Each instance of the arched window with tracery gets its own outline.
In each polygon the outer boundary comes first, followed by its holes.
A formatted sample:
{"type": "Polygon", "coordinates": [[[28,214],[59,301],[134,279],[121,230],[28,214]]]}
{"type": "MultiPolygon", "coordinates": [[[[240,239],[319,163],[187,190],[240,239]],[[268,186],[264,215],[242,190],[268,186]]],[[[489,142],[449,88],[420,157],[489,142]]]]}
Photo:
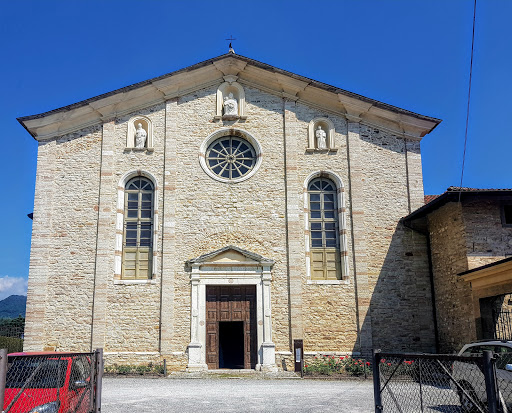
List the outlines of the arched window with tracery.
{"type": "Polygon", "coordinates": [[[324,177],[319,177],[312,180],[308,186],[310,250],[311,280],[338,280],[342,278],[340,255],[339,224],[337,198],[337,188],[335,184],[331,179],[324,177]]]}
{"type": "Polygon", "coordinates": [[[138,176],[126,182],[124,197],[123,261],[122,270],[122,278],[129,280],[151,278],[152,272],[153,238],[154,198],[154,187],[152,182],[148,179],[142,176],[138,176]]]}

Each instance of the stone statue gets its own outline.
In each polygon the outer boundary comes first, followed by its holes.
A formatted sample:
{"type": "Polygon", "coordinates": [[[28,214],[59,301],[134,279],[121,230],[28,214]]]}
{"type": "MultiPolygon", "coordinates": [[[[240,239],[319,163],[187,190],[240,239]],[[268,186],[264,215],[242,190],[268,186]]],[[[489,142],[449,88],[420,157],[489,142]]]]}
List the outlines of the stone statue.
{"type": "Polygon", "coordinates": [[[238,116],[238,104],[236,99],[234,98],[233,93],[229,93],[228,97],[224,97],[224,115],[233,116],[238,116]]]}
{"type": "Polygon", "coordinates": [[[142,124],[138,122],[137,128],[135,134],[135,148],[144,148],[146,143],[147,136],[147,132],[142,128],[142,124]]]}
{"type": "Polygon", "coordinates": [[[317,139],[317,149],[322,149],[320,150],[329,149],[327,148],[326,139],[326,132],[320,127],[322,126],[318,126],[317,131],[316,129],[315,135],[317,139]]]}

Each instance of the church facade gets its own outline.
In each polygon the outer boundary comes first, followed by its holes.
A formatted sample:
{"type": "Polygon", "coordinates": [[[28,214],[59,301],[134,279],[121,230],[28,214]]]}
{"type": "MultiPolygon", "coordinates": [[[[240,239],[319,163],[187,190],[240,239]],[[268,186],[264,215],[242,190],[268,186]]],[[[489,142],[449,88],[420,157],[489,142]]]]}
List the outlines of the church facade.
{"type": "Polygon", "coordinates": [[[132,364],[165,360],[171,369],[253,368],[262,370],[293,369],[293,341],[302,340],[306,359],[317,354],[369,354],[373,348],[398,351],[432,351],[436,348],[426,241],[423,235],[404,227],[399,220],[423,204],[420,140],[440,123],[438,119],[420,115],[264,64],[231,52],[190,67],[55,110],[18,119],[39,144],[24,350],[88,351],[101,346],[107,363],[132,364]]]}

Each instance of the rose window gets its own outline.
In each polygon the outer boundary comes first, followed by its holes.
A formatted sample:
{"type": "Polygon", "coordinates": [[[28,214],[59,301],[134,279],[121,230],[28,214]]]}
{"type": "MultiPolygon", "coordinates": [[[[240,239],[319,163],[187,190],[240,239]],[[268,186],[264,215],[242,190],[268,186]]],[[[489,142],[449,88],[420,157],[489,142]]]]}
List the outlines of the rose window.
{"type": "Polygon", "coordinates": [[[255,149],[250,143],[245,140],[235,136],[225,136],[212,142],[206,152],[206,163],[211,172],[221,178],[229,180],[236,179],[243,177],[250,173],[256,165],[257,157],[255,149]]]}

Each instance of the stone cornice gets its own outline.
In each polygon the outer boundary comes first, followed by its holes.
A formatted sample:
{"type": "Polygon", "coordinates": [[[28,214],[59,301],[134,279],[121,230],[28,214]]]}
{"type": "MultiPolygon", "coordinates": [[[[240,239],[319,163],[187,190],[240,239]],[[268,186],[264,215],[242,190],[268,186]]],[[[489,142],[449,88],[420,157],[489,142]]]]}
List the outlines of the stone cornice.
{"type": "Polygon", "coordinates": [[[360,121],[389,129],[394,133],[413,139],[420,139],[439,124],[440,120],[417,114],[330,86],[265,64],[242,56],[229,53],[172,73],[142,82],[61,108],[37,115],[22,117],[18,120],[36,140],[44,140],[82,129],[109,119],[142,109],[191,92],[223,82],[225,76],[237,76],[239,84],[247,84],[280,96],[345,116],[351,121],[360,121]]]}
{"type": "Polygon", "coordinates": [[[471,282],[472,289],[474,290],[491,287],[493,286],[512,282],[512,262],[509,258],[489,265],[487,265],[459,274],[464,281],[471,282]]]}

